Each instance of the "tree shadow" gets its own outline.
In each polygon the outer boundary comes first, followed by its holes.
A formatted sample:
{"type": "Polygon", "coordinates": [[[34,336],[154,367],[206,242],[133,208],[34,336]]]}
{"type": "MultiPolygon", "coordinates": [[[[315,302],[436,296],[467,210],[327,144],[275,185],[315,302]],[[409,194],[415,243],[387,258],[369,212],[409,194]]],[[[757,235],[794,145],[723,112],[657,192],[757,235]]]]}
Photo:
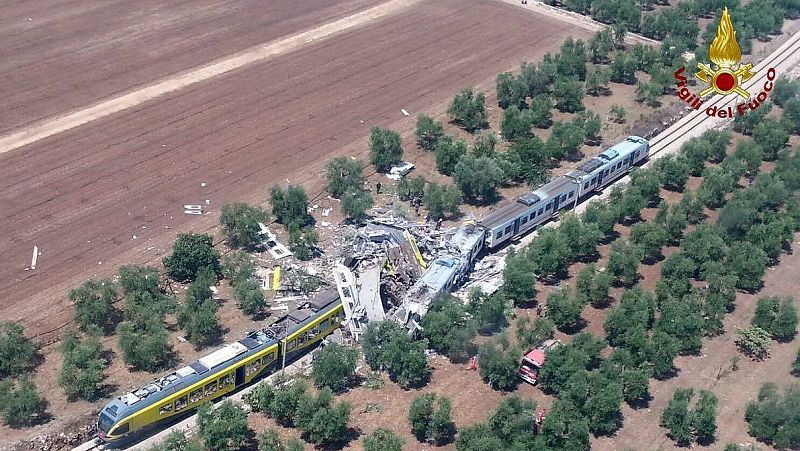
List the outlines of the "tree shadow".
{"type": "Polygon", "coordinates": [[[654,374],[653,378],[660,381],[666,381],[675,377],[679,374],[681,370],[673,365],[671,368],[662,374],[657,376],[655,375],[654,374]]]}
{"type": "Polygon", "coordinates": [[[632,408],[637,410],[639,409],[648,408],[650,404],[650,402],[654,399],[652,395],[648,393],[646,399],[641,399],[635,400],[631,402],[627,402],[628,405],[632,408]]]}
{"type": "Polygon", "coordinates": [[[579,332],[587,326],[587,321],[583,318],[581,316],[575,324],[568,327],[558,327],[558,330],[564,333],[569,335],[573,335],[579,332]]]}

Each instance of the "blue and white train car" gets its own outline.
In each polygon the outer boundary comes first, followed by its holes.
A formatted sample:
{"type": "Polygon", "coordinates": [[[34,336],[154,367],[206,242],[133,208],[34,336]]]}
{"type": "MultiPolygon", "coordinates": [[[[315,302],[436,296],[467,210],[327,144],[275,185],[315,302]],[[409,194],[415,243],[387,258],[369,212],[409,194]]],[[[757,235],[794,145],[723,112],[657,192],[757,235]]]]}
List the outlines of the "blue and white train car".
{"type": "Polygon", "coordinates": [[[555,216],[562,210],[574,208],[579,199],[598,191],[628,172],[633,167],[646,160],[649,154],[649,142],[643,138],[635,136],[629,137],[583,163],[577,168],[560,177],[556,178],[532,192],[521,197],[514,202],[498,209],[483,218],[479,223],[485,230],[485,244],[488,249],[496,248],[521,235],[526,233],[555,216]]]}

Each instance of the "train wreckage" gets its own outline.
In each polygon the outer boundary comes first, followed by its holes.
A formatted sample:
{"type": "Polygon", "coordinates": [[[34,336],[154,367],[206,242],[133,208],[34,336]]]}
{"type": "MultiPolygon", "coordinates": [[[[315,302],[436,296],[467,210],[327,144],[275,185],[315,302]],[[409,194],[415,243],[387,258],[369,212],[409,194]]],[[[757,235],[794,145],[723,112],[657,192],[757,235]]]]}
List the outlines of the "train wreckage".
{"type": "Polygon", "coordinates": [[[421,330],[420,321],[436,297],[452,291],[471,277],[478,287],[488,294],[500,286],[502,266],[502,252],[481,269],[490,272],[492,280],[481,280],[481,274],[469,275],[477,258],[484,251],[493,252],[555,217],[563,210],[573,209],[580,201],[603,189],[646,160],[649,155],[649,142],[641,137],[631,136],[581,164],[578,168],[499,208],[479,221],[469,220],[459,227],[445,231],[392,216],[375,218],[356,235],[353,255],[336,264],[333,273],[339,295],[343,303],[348,330],[357,341],[370,321],[394,320],[404,325],[413,334],[421,330]]]}

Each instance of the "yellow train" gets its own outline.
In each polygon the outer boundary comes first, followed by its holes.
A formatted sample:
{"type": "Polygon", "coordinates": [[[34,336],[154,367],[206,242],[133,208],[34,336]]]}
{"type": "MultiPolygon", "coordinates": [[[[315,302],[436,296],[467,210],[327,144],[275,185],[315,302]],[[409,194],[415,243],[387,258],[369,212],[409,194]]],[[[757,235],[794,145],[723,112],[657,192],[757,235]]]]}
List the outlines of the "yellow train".
{"type": "Polygon", "coordinates": [[[303,308],[289,313],[270,326],[251,333],[239,341],[226,345],[194,362],[113,400],[100,412],[98,420],[98,436],[102,441],[113,442],[140,430],[169,420],[187,413],[208,402],[222,397],[262,376],[273,372],[280,367],[285,352],[287,362],[305,353],[323,338],[331,333],[341,325],[344,319],[343,307],[336,290],[331,290],[319,294],[303,308]]]}

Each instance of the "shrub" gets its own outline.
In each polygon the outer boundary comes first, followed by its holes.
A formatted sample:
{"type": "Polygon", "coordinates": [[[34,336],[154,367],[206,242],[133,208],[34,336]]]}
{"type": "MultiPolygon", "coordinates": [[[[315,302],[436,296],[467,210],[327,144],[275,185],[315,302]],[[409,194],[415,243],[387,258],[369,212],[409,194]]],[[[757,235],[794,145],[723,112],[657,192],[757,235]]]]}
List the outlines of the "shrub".
{"type": "Polygon", "coordinates": [[[789,341],[795,336],[798,318],[795,302],[792,297],[764,297],[759,299],[757,305],[754,316],[752,320],[752,325],[760,328],[766,331],[775,339],[781,341],[789,341]]]}
{"type": "Polygon", "coordinates": [[[403,154],[401,143],[401,138],[398,133],[388,129],[384,129],[377,127],[372,127],[370,134],[370,156],[372,164],[375,166],[377,172],[382,173],[386,173],[394,165],[401,161],[403,154]]]}
{"type": "Polygon", "coordinates": [[[420,324],[423,330],[423,335],[428,341],[431,348],[455,361],[462,361],[467,358],[471,345],[471,341],[476,332],[474,322],[469,319],[464,304],[460,300],[449,295],[442,295],[433,300],[426,315],[422,319],[420,324]]]}
{"type": "Polygon", "coordinates": [[[465,88],[454,97],[453,101],[448,109],[448,113],[454,122],[459,125],[467,131],[472,133],[481,128],[484,128],[487,124],[487,115],[485,107],[485,97],[483,93],[475,94],[471,88],[465,88]]]}
{"type": "Polygon", "coordinates": [[[312,371],[311,376],[317,387],[327,387],[334,391],[340,391],[346,387],[349,379],[354,375],[358,356],[358,351],[352,348],[348,348],[337,344],[331,344],[325,346],[317,352],[312,363],[312,371]]]}
{"type": "Polygon", "coordinates": [[[475,288],[469,294],[468,310],[474,319],[480,332],[486,334],[498,331],[507,325],[506,312],[508,301],[503,292],[496,292],[491,295],[485,295],[479,288],[475,288]]]}
{"type": "Polygon", "coordinates": [[[415,135],[416,135],[418,145],[425,150],[432,151],[437,143],[444,135],[443,126],[441,122],[435,120],[429,116],[421,114],[417,118],[415,135]]]}
{"type": "Polygon", "coordinates": [[[305,227],[301,228],[295,224],[292,224],[288,230],[288,241],[290,249],[296,258],[305,261],[311,259],[317,251],[318,237],[316,230],[312,227],[305,227]]]}
{"type": "Polygon", "coordinates": [[[493,201],[497,195],[496,189],[503,182],[505,175],[495,159],[486,157],[476,158],[471,155],[465,155],[460,160],[454,169],[453,175],[454,181],[466,199],[484,203],[493,201]]]}
{"type": "Polygon", "coordinates": [[[247,415],[242,408],[231,401],[226,399],[216,409],[212,409],[209,403],[204,405],[198,410],[197,422],[199,433],[208,448],[220,451],[231,450],[237,450],[244,446],[247,440],[248,429],[247,422],[247,415]]]}
{"type": "Polygon", "coordinates": [[[221,275],[222,271],[219,252],[213,248],[213,238],[209,235],[201,234],[185,233],[179,235],[173,246],[173,254],[162,259],[168,277],[180,282],[193,281],[201,268],[210,268],[216,276],[221,275]]]}
{"type": "Polygon", "coordinates": [[[107,279],[101,280],[90,279],[77,288],[70,291],[68,295],[69,300],[75,304],[75,313],[76,321],[81,329],[85,331],[93,327],[96,327],[102,330],[106,327],[113,309],[112,304],[117,298],[116,288],[113,281],[107,279]]]}
{"type": "Polygon", "coordinates": [[[266,224],[270,220],[269,215],[266,211],[259,207],[239,202],[225,205],[221,208],[220,222],[224,234],[230,247],[252,249],[261,242],[259,234],[260,230],[259,222],[266,224]]]}
{"type": "Polygon", "coordinates": [[[361,221],[366,218],[366,211],[373,206],[373,199],[371,193],[360,189],[353,191],[349,191],[343,194],[341,198],[341,207],[344,214],[352,221],[361,221]]]}
{"type": "Polygon", "coordinates": [[[123,354],[123,360],[128,364],[136,368],[153,372],[165,368],[172,354],[172,350],[168,342],[168,334],[161,318],[153,317],[138,324],[130,321],[123,322],[116,328],[119,336],[119,344],[123,354]]]}
{"type": "Polygon", "coordinates": [[[447,136],[439,140],[435,146],[436,162],[437,169],[441,174],[448,175],[452,175],[456,166],[463,156],[467,155],[467,142],[461,139],[454,141],[451,137],[447,136]]]}
{"type": "Polygon", "coordinates": [[[425,354],[425,343],[412,340],[402,326],[392,321],[370,322],[362,338],[362,347],[365,359],[373,370],[386,370],[392,380],[405,387],[415,387],[424,385],[429,380],[430,372],[425,354]]]}
{"type": "Polygon", "coordinates": [[[270,203],[272,206],[272,212],[278,222],[282,224],[288,229],[293,225],[299,227],[303,227],[313,223],[313,218],[308,213],[308,198],[302,186],[290,185],[284,189],[274,185],[270,190],[270,203]]]}
{"type": "Polygon", "coordinates": [[[341,198],[345,193],[362,190],[364,185],[365,179],[362,173],[362,161],[342,156],[331,160],[326,165],[326,174],[327,190],[332,197],[337,198],[341,198]]]}
{"type": "Polygon", "coordinates": [[[266,299],[259,283],[256,280],[248,279],[237,284],[234,291],[234,297],[237,303],[237,307],[244,313],[248,315],[254,316],[262,312],[267,304],[266,299]]]}
{"type": "Polygon", "coordinates": [[[344,443],[348,437],[347,425],[349,421],[352,407],[349,402],[343,401],[332,405],[332,398],[330,390],[326,388],[321,391],[316,399],[308,397],[300,401],[298,405],[295,423],[309,442],[323,446],[328,446],[339,443],[344,443]]]}
{"type": "Polygon", "coordinates": [[[21,375],[33,366],[38,351],[36,345],[23,334],[24,330],[23,326],[15,322],[0,322],[0,377],[21,375]]]}
{"type": "Polygon", "coordinates": [[[574,331],[582,324],[581,314],[583,306],[583,301],[577,296],[572,295],[567,289],[561,289],[550,293],[547,299],[547,317],[552,320],[559,330],[567,332],[574,331]]]}
{"type": "Polygon", "coordinates": [[[459,206],[462,201],[461,191],[453,185],[439,185],[435,183],[430,183],[424,198],[424,202],[426,207],[429,211],[430,218],[435,221],[444,218],[448,215],[453,216],[459,213],[459,206]]]}
{"type": "Polygon", "coordinates": [[[392,431],[385,428],[378,428],[364,438],[364,447],[365,451],[402,451],[402,448],[406,440],[399,436],[392,431]]]}
{"type": "Polygon", "coordinates": [[[790,386],[781,394],[777,393],[777,388],[772,384],[763,384],[760,390],[757,400],[748,403],[745,413],[745,418],[749,424],[749,434],[761,441],[770,444],[779,449],[797,449],[800,445],[800,418],[797,414],[800,410],[800,389],[796,386],[790,386]]]}
{"type": "Polygon", "coordinates": [[[450,399],[443,397],[439,397],[434,393],[428,393],[415,397],[409,409],[408,419],[411,426],[413,435],[420,441],[426,441],[438,446],[446,444],[452,441],[455,434],[455,426],[450,416],[451,404],[450,399]]]}
{"type": "Polygon", "coordinates": [[[185,301],[178,314],[178,325],[186,330],[187,339],[198,348],[212,344],[220,338],[221,330],[216,313],[218,306],[214,299],[211,289],[216,283],[215,276],[208,268],[203,268],[187,291],[185,301]]]}
{"type": "Polygon", "coordinates": [[[38,423],[45,419],[46,401],[39,396],[35,383],[27,377],[15,384],[11,379],[0,380],[0,413],[5,423],[10,426],[16,428],[33,425],[38,423]]]}
{"type": "Polygon", "coordinates": [[[60,348],[62,355],[62,365],[59,375],[59,383],[70,399],[80,398],[92,401],[98,398],[101,394],[102,382],[104,377],[103,372],[106,366],[105,360],[101,358],[102,347],[98,339],[92,336],[84,341],[75,333],[71,332],[66,335],[62,341],[60,348]]]}
{"type": "Polygon", "coordinates": [[[488,340],[479,346],[477,359],[481,378],[495,389],[500,390],[509,391],[514,389],[518,383],[518,379],[517,372],[522,353],[518,348],[510,345],[505,335],[501,335],[488,340]]]}
{"type": "Polygon", "coordinates": [[[770,336],[768,332],[756,326],[750,327],[739,330],[739,335],[735,340],[738,349],[743,353],[755,359],[761,360],[767,357],[769,353],[770,340],[770,336]]]}
{"type": "Polygon", "coordinates": [[[505,266],[503,270],[503,284],[502,289],[506,296],[512,300],[515,306],[521,306],[535,299],[536,293],[535,283],[536,279],[534,272],[536,268],[534,263],[528,256],[527,252],[517,253],[512,248],[508,253],[505,260],[505,266]]]}
{"type": "Polygon", "coordinates": [[[523,316],[518,319],[516,327],[516,334],[518,343],[526,350],[532,349],[547,340],[551,339],[554,335],[555,325],[552,320],[546,317],[542,317],[531,320],[530,317],[523,316]]]}
{"type": "Polygon", "coordinates": [[[638,268],[643,256],[641,249],[627,241],[620,238],[613,242],[606,269],[615,279],[620,284],[627,286],[633,285],[638,279],[638,268]]]}

